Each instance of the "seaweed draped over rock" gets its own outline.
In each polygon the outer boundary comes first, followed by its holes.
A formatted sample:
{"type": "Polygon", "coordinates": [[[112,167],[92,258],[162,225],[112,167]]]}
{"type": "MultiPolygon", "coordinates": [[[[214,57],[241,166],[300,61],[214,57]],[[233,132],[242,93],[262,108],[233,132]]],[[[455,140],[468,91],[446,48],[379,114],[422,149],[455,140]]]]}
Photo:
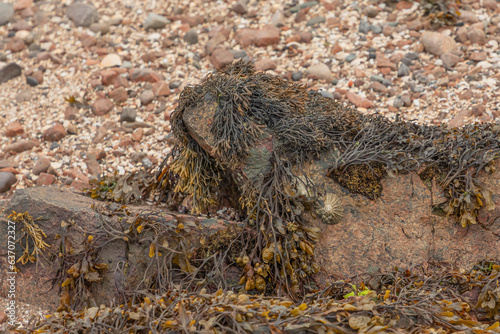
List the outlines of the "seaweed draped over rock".
{"type": "Polygon", "coordinates": [[[173,193],[191,197],[194,212],[203,212],[220,203],[234,202],[235,188],[239,197],[236,204],[243,210],[249,224],[258,230],[256,240],[249,242],[237,260],[244,267],[245,273],[241,282],[249,290],[256,288],[262,291],[275,277],[288,292],[299,292],[308,276],[318,270],[313,258],[314,242],[320,237],[319,229],[306,226],[306,220],[318,216],[326,223],[339,223],[342,214],[337,194],[327,194],[321,186],[315,183],[302,166],[313,161],[327,161],[326,174],[351,192],[360,194],[375,200],[382,192],[381,178],[402,172],[417,171],[424,181],[436,179],[448,200],[440,208],[445,215],[454,216],[463,226],[476,222],[478,210],[484,206],[492,208],[491,191],[477,180],[480,170],[490,171],[500,152],[499,124],[472,124],[459,129],[448,129],[444,126],[417,125],[411,122],[399,120],[393,122],[379,115],[366,115],[302,86],[265,73],[256,73],[251,62],[238,61],[219,71],[209,75],[198,85],[187,87],[181,94],[178,105],[171,118],[173,132],[179,143],[162,165],[158,179],[161,187],[173,193]]]}

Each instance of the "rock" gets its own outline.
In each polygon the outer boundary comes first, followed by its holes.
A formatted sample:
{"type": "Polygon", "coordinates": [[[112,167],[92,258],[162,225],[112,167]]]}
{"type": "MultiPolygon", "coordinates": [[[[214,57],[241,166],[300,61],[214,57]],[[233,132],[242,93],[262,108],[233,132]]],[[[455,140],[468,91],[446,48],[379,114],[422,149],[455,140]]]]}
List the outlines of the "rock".
{"type": "Polygon", "coordinates": [[[34,147],[39,145],[39,142],[35,140],[24,140],[22,141],[6,145],[4,148],[4,152],[7,153],[19,153],[30,150],[34,147]]]}
{"type": "Polygon", "coordinates": [[[479,21],[478,17],[474,14],[474,12],[466,10],[460,10],[460,19],[467,23],[471,24],[479,22],[479,21]]]}
{"type": "Polygon", "coordinates": [[[149,69],[144,68],[146,69],[134,69],[130,74],[130,80],[134,82],[146,82],[155,83],[160,81],[163,80],[163,77],[157,73],[149,69]]]}
{"type": "Polygon", "coordinates": [[[12,5],[10,4],[4,3],[0,3],[0,26],[2,26],[8,23],[14,16],[14,9],[12,5]]]}
{"type": "Polygon", "coordinates": [[[396,64],[384,56],[378,53],[376,59],[377,67],[382,68],[390,68],[390,70],[395,71],[397,70],[397,68],[396,64]]]}
{"type": "Polygon", "coordinates": [[[141,103],[142,106],[147,105],[153,101],[155,97],[155,94],[150,90],[145,90],[139,95],[139,99],[141,103]]]}
{"type": "Polygon", "coordinates": [[[192,29],[185,34],[183,40],[187,43],[191,45],[198,43],[198,35],[196,31],[192,29]]]}
{"type": "Polygon", "coordinates": [[[370,18],[374,18],[378,15],[379,11],[376,6],[370,5],[366,7],[365,7],[363,11],[364,15],[365,15],[370,18]]]}
{"type": "Polygon", "coordinates": [[[306,26],[313,26],[326,22],[326,18],[322,16],[317,16],[310,19],[306,22],[306,26]]]}
{"type": "Polygon", "coordinates": [[[292,72],[291,78],[293,81],[297,81],[301,80],[303,76],[303,72],[302,71],[298,71],[293,73],[292,72]]]}
{"type": "Polygon", "coordinates": [[[123,87],[119,87],[109,92],[109,97],[113,99],[116,103],[120,104],[126,102],[128,98],[128,94],[125,88],[123,87]]]}
{"type": "Polygon", "coordinates": [[[327,91],[320,91],[320,94],[324,97],[334,99],[334,95],[331,93],[327,91]]]}
{"type": "Polygon", "coordinates": [[[103,59],[100,64],[101,67],[108,68],[122,65],[122,61],[121,57],[117,54],[116,53],[112,53],[107,55],[103,58],[103,59]]]}
{"type": "Polygon", "coordinates": [[[20,135],[24,133],[24,129],[20,123],[18,122],[13,122],[9,124],[6,127],[5,135],[8,137],[14,137],[20,135]]]}
{"type": "Polygon", "coordinates": [[[444,35],[440,33],[436,32],[425,31],[420,38],[420,42],[424,47],[426,51],[437,56],[440,56],[445,53],[450,53],[458,50],[459,46],[452,37],[444,35]]]}
{"type": "Polygon", "coordinates": [[[482,116],[485,111],[485,107],[482,105],[475,105],[473,106],[472,107],[470,113],[471,116],[478,117],[482,116]]]}
{"type": "Polygon", "coordinates": [[[487,58],[487,56],[486,52],[482,51],[479,52],[475,51],[477,52],[472,52],[469,56],[469,60],[477,61],[477,62],[486,60],[487,58]]]}
{"type": "Polygon", "coordinates": [[[131,139],[135,142],[140,142],[143,136],[143,132],[144,133],[142,128],[138,128],[134,130],[131,136],[131,139]]]}
{"type": "Polygon", "coordinates": [[[356,54],[348,54],[350,55],[346,56],[345,61],[348,62],[352,62],[355,58],[356,60],[356,54]]]}
{"type": "Polygon", "coordinates": [[[35,175],[38,175],[42,173],[46,173],[49,168],[51,164],[49,159],[45,157],[40,157],[35,163],[32,169],[32,173],[35,175]]]}
{"type": "Polygon", "coordinates": [[[33,0],[17,0],[14,5],[14,10],[16,11],[20,11],[28,8],[32,6],[33,4],[33,0]]]}
{"type": "Polygon", "coordinates": [[[310,66],[307,70],[306,73],[306,77],[310,78],[323,80],[327,82],[331,82],[334,78],[332,73],[330,69],[326,64],[322,63],[318,63],[318,64],[310,66]]]}
{"type": "Polygon", "coordinates": [[[443,53],[440,58],[442,60],[444,68],[450,69],[452,68],[460,61],[460,57],[452,53],[443,53]]]}
{"type": "Polygon", "coordinates": [[[261,46],[266,46],[271,45],[278,44],[280,40],[280,29],[272,25],[266,25],[261,29],[251,29],[247,28],[243,29],[237,31],[235,35],[235,39],[240,46],[245,47],[250,45],[261,46]]]}
{"type": "MultiPolygon", "coordinates": [[[[10,190],[11,187],[17,182],[17,178],[16,177],[13,173],[9,172],[0,172],[0,193],[4,193],[10,190]]],[[[0,5],[0,9],[1,11],[1,7],[0,5]]]]}
{"type": "Polygon", "coordinates": [[[362,19],[359,24],[359,26],[358,30],[360,33],[367,34],[370,30],[370,24],[364,19],[362,19]]]}
{"type": "Polygon", "coordinates": [[[34,77],[30,76],[29,76],[25,78],[27,79],[26,80],[27,84],[33,87],[37,86],[39,83],[34,77]]]}
{"type": "Polygon", "coordinates": [[[447,77],[440,78],[436,83],[436,85],[441,87],[444,86],[448,86],[449,82],[449,78],[446,76],[447,77]]]}
{"type": "Polygon", "coordinates": [[[25,47],[26,46],[24,42],[21,38],[15,37],[14,37],[10,39],[6,46],[6,49],[11,51],[13,52],[17,52],[22,51],[25,47]]]}
{"type": "Polygon", "coordinates": [[[100,72],[102,84],[106,86],[111,85],[115,79],[116,78],[118,77],[119,73],[116,69],[105,69],[107,70],[103,70],[100,72]]]}
{"type": "Polygon", "coordinates": [[[12,79],[21,75],[22,74],[22,70],[20,66],[15,63],[10,63],[2,68],[1,70],[0,68],[0,84],[4,83],[12,79]]]}
{"type": "Polygon", "coordinates": [[[270,23],[278,28],[284,26],[284,24],[285,16],[284,16],[282,11],[281,10],[277,10],[273,15],[271,18],[270,23]]]}
{"type": "Polygon", "coordinates": [[[375,34],[379,34],[383,32],[382,27],[381,27],[377,25],[370,25],[369,29],[375,34]]]}
{"type": "Polygon", "coordinates": [[[393,102],[393,106],[396,108],[400,108],[404,106],[404,101],[403,101],[401,96],[397,96],[394,100],[393,102]]]}
{"type": "Polygon", "coordinates": [[[179,81],[173,81],[169,83],[169,88],[171,89],[175,89],[181,86],[181,82],[179,81]]]}
{"type": "MultiPolygon", "coordinates": [[[[98,143],[102,143],[102,141],[106,138],[108,134],[108,130],[105,127],[101,126],[97,128],[96,133],[92,141],[92,143],[96,144],[98,143]]],[[[125,109],[127,109],[126,107],[125,109]]],[[[134,118],[135,120],[135,117],[134,118]]]]}
{"type": "Polygon", "coordinates": [[[472,43],[475,44],[484,44],[486,41],[486,35],[484,31],[485,30],[475,28],[471,28],[473,29],[468,30],[467,35],[468,40],[472,43]]]}
{"type": "Polygon", "coordinates": [[[210,39],[205,46],[205,49],[208,55],[211,55],[212,53],[216,48],[219,45],[226,41],[227,39],[226,35],[221,32],[218,32],[211,38],[210,39]]]}
{"type": "Polygon", "coordinates": [[[240,15],[243,15],[247,13],[249,11],[245,2],[241,0],[240,0],[236,2],[236,4],[230,9],[234,12],[240,15]]]}
{"type": "Polygon", "coordinates": [[[149,29],[161,29],[165,27],[170,21],[165,17],[164,16],[153,13],[149,13],[146,19],[143,24],[143,25],[146,30],[149,29]]]}
{"type": "Polygon", "coordinates": [[[386,93],[387,91],[387,89],[382,83],[375,81],[371,83],[369,87],[374,91],[377,92],[382,93],[386,93]]]}
{"type": "Polygon", "coordinates": [[[120,121],[123,122],[135,122],[136,118],[136,109],[132,108],[125,108],[122,111],[121,115],[120,113],[120,121]]]}
{"type": "Polygon", "coordinates": [[[397,77],[402,77],[406,76],[410,74],[410,69],[406,64],[402,62],[399,67],[397,75],[399,76],[397,77]]]}
{"type": "Polygon", "coordinates": [[[214,51],[210,57],[210,61],[213,66],[217,69],[221,69],[228,65],[232,63],[234,59],[233,53],[232,52],[228,50],[219,49],[214,51]]]}
{"type": "Polygon", "coordinates": [[[22,103],[31,100],[32,94],[32,93],[31,89],[24,89],[26,90],[22,90],[15,98],[17,103],[22,103]]]}
{"type": "Polygon", "coordinates": [[[255,62],[255,68],[257,71],[261,71],[272,70],[276,69],[277,65],[275,61],[274,61],[269,58],[262,58],[255,62]]]}
{"type": "Polygon", "coordinates": [[[167,96],[171,94],[170,90],[170,86],[164,81],[160,81],[152,85],[153,86],[152,91],[155,96],[167,96]]]}
{"type": "Polygon", "coordinates": [[[108,113],[114,108],[114,103],[110,100],[105,98],[101,98],[97,100],[96,100],[92,106],[92,110],[95,115],[98,116],[102,116],[108,113]]]}
{"type": "Polygon", "coordinates": [[[77,26],[89,27],[93,23],[99,21],[99,15],[97,11],[94,6],[84,3],[76,2],[68,6],[66,10],[66,14],[74,23],[77,26]]]}
{"type": "Polygon", "coordinates": [[[349,91],[346,95],[349,101],[357,107],[365,108],[367,109],[372,107],[373,105],[374,104],[370,101],[365,99],[354,93],[350,92],[349,91]]]}
{"type": "Polygon", "coordinates": [[[121,147],[125,147],[132,146],[134,144],[132,138],[129,136],[125,136],[120,140],[119,145],[121,147]]]}
{"type": "Polygon", "coordinates": [[[55,125],[43,132],[43,140],[52,142],[56,142],[60,140],[66,136],[66,131],[62,124],[58,123],[55,124],[55,125]]]}
{"type": "Polygon", "coordinates": [[[382,33],[385,35],[383,36],[392,36],[393,33],[395,33],[395,28],[389,25],[385,25],[387,26],[384,26],[382,33]]]}

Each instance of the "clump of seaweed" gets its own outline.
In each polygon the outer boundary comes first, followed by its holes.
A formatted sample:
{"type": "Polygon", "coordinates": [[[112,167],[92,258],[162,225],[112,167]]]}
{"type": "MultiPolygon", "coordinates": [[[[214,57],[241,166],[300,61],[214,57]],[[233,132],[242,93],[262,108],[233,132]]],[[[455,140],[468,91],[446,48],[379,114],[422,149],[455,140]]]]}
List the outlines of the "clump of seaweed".
{"type": "Polygon", "coordinates": [[[194,212],[208,211],[211,206],[223,200],[225,192],[220,180],[227,176],[239,188],[241,209],[246,213],[246,222],[258,232],[247,241],[236,260],[245,270],[240,282],[249,290],[265,290],[270,286],[299,297],[309,284],[308,277],[319,269],[314,260],[314,243],[319,237],[319,230],[307,226],[303,214],[326,205],[321,198],[323,194],[303,170],[304,164],[329,154],[333,157],[327,175],[352,192],[375,200],[382,192],[381,179],[386,176],[434,167],[438,172],[432,175],[441,186],[448,200],[443,210],[463,226],[476,223],[478,211],[482,206],[492,209],[491,192],[477,180],[479,172],[491,168],[493,160],[498,158],[500,151],[499,126],[492,124],[472,124],[460,129],[448,129],[444,126],[428,126],[400,120],[393,122],[379,115],[364,115],[351,108],[299,85],[265,73],[256,73],[251,62],[238,61],[221,71],[209,75],[198,85],[186,88],[181,95],[178,106],[172,116],[172,129],[180,144],[162,165],[156,181],[160,189],[169,189],[184,196],[192,196],[194,212]],[[214,114],[204,121],[208,126],[208,133],[195,135],[185,122],[184,115],[186,111],[195,109],[206,110],[208,105],[214,106],[214,114]]]}
{"type": "Polygon", "coordinates": [[[20,262],[24,265],[28,262],[35,263],[46,249],[50,247],[44,240],[47,237],[44,232],[35,221],[36,221],[28,212],[20,213],[13,212],[13,213],[7,217],[15,222],[24,224],[21,228],[22,234],[17,240],[23,249],[23,255],[15,262],[20,262]]]}

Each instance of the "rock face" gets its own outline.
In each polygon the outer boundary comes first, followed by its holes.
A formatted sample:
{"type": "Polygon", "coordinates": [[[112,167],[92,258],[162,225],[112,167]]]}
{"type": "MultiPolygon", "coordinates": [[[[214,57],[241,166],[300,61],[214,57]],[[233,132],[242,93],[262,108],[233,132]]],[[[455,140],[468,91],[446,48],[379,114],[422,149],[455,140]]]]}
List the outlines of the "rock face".
{"type": "MultiPolygon", "coordinates": [[[[373,272],[397,266],[401,267],[433,261],[448,262],[463,268],[470,267],[475,263],[486,258],[500,258],[500,249],[497,245],[500,241],[500,160],[497,164],[497,174],[483,175],[483,182],[487,181],[497,208],[491,212],[481,208],[478,224],[463,228],[450,219],[431,214],[432,205],[444,203],[445,199],[436,186],[429,189],[416,173],[398,175],[393,178],[385,178],[382,183],[383,189],[381,197],[375,200],[370,200],[361,195],[351,193],[326,176],[329,163],[327,157],[303,166],[303,170],[317,184],[324,185],[326,192],[338,195],[341,199],[343,219],[336,225],[328,225],[317,219],[310,218],[310,223],[322,229],[322,236],[315,248],[315,257],[323,269],[319,276],[330,275],[344,278],[369,271],[373,272]]],[[[213,150],[214,138],[209,129],[217,106],[211,106],[209,100],[197,107],[185,110],[183,120],[191,136],[209,153],[213,150]]],[[[319,278],[319,282],[327,282],[319,278]]]]}
{"type": "MultiPolygon", "coordinates": [[[[36,222],[46,235],[45,242],[50,245],[50,252],[45,251],[46,258],[41,257],[38,263],[17,264],[20,270],[16,279],[16,300],[34,305],[42,305],[46,308],[54,311],[59,305],[59,287],[55,286],[52,290],[50,281],[54,278],[61,265],[60,261],[51,256],[52,251],[58,253],[62,235],[66,246],[76,250],[87,242],[89,236],[81,232],[70,223],[74,222],[81,229],[95,235],[102,228],[105,220],[112,227],[120,231],[129,227],[130,223],[121,222],[118,218],[100,214],[92,209],[92,205],[101,206],[103,202],[97,202],[88,197],[76,193],[68,189],[51,186],[29,188],[18,190],[0,217],[0,243],[7,246],[7,217],[14,211],[21,213],[28,212],[34,218],[42,218],[36,222]],[[63,227],[68,223],[68,227],[63,227]]],[[[149,242],[126,242],[118,238],[106,245],[100,253],[99,262],[107,264],[110,268],[101,272],[102,280],[90,284],[90,300],[86,301],[90,305],[108,304],[113,301],[120,303],[123,296],[120,291],[135,287],[143,280],[150,259],[148,255],[150,247],[149,242]],[[119,266],[127,267],[125,275],[115,269],[119,266]]],[[[177,213],[175,217],[165,210],[154,207],[136,206],[129,206],[128,210],[139,213],[143,210],[153,210],[163,224],[178,224],[178,219],[182,219],[186,226],[198,226],[188,234],[189,241],[195,249],[202,247],[204,239],[238,224],[216,219],[198,218],[177,213]]],[[[0,256],[0,269],[3,273],[7,272],[7,257],[0,256]]],[[[0,297],[6,297],[7,282],[3,279],[0,283],[0,297]]],[[[16,226],[16,238],[21,236],[22,223],[18,222],[16,226]]],[[[21,256],[22,250],[18,242],[16,248],[16,260],[21,256]]],[[[176,244],[170,243],[172,247],[176,244]]]]}

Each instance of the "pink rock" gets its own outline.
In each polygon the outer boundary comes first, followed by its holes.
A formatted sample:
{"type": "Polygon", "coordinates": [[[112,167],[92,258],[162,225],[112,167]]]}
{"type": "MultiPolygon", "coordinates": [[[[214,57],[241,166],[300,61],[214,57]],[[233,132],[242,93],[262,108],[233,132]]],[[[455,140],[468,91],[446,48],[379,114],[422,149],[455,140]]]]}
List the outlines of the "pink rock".
{"type": "Polygon", "coordinates": [[[33,0],[17,0],[14,5],[14,7],[13,7],[15,11],[19,11],[30,7],[33,5],[33,0]]]}
{"type": "Polygon", "coordinates": [[[13,122],[8,125],[7,124],[5,135],[8,137],[14,137],[23,133],[24,133],[24,129],[20,123],[18,122],[13,122]]]}
{"type": "Polygon", "coordinates": [[[217,46],[223,43],[227,40],[227,38],[222,32],[218,32],[211,38],[210,39],[205,46],[206,53],[209,55],[211,55],[214,50],[215,50],[217,46]]]}
{"type": "Polygon", "coordinates": [[[486,52],[483,51],[479,52],[476,51],[476,52],[471,53],[469,57],[469,60],[478,61],[483,61],[487,59],[487,55],[486,52]]]}
{"type": "Polygon", "coordinates": [[[485,107],[482,105],[475,105],[473,106],[472,107],[470,113],[471,116],[478,117],[482,116],[485,110],[485,107]]]}
{"type": "Polygon", "coordinates": [[[119,74],[119,72],[115,69],[106,69],[100,72],[101,76],[102,84],[106,85],[106,86],[110,85],[113,81],[119,74]]]}
{"type": "Polygon", "coordinates": [[[218,49],[214,51],[210,57],[210,61],[213,66],[217,69],[221,69],[227,65],[232,63],[234,59],[234,58],[233,54],[228,50],[218,49]]]}
{"type": "Polygon", "coordinates": [[[34,147],[39,145],[39,142],[35,140],[25,140],[23,141],[18,142],[11,144],[9,144],[5,146],[4,151],[6,153],[19,153],[30,150],[34,147]]]}
{"type": "Polygon", "coordinates": [[[154,84],[153,85],[152,92],[153,92],[155,96],[167,96],[171,94],[170,91],[169,84],[162,80],[154,84]]]}
{"type": "Polygon", "coordinates": [[[14,52],[18,52],[24,49],[25,48],[25,44],[23,40],[20,38],[16,37],[12,37],[9,41],[5,47],[6,49],[11,51],[14,52]]]}
{"type": "Polygon", "coordinates": [[[377,54],[376,59],[377,67],[382,68],[387,67],[385,68],[389,68],[393,71],[396,71],[397,69],[396,63],[392,62],[387,58],[380,54],[377,54]]]}
{"type": "Polygon", "coordinates": [[[76,179],[76,180],[73,181],[70,186],[78,190],[82,191],[82,190],[90,188],[89,182],[88,181],[84,181],[76,179]]]}
{"type": "Polygon", "coordinates": [[[55,124],[55,125],[43,132],[43,140],[53,142],[58,141],[65,137],[66,135],[66,131],[62,124],[58,123],[55,124]]]}
{"type": "Polygon", "coordinates": [[[474,28],[469,30],[468,29],[467,36],[469,41],[474,44],[484,44],[486,41],[486,35],[484,31],[485,30],[479,29],[474,28]]]}
{"type": "Polygon", "coordinates": [[[49,168],[51,164],[49,159],[45,157],[40,157],[35,163],[33,167],[32,172],[34,175],[38,175],[42,173],[46,173],[49,168]]]}
{"type": "Polygon", "coordinates": [[[95,115],[100,116],[104,115],[108,113],[113,109],[114,105],[112,101],[108,99],[102,98],[94,102],[92,109],[95,115]]]}
{"type": "Polygon", "coordinates": [[[278,44],[280,40],[280,29],[272,25],[266,25],[261,29],[251,29],[247,28],[237,31],[235,36],[236,42],[243,47],[248,46],[252,44],[256,46],[266,46],[271,45],[278,44]]]}
{"type": "Polygon", "coordinates": [[[124,87],[119,87],[109,92],[109,97],[111,97],[115,102],[120,104],[126,102],[128,98],[128,96],[127,92],[124,87]]]}
{"type": "Polygon", "coordinates": [[[45,173],[41,173],[38,178],[36,186],[47,186],[52,184],[56,182],[56,178],[54,175],[45,173]]]}
{"type": "Polygon", "coordinates": [[[133,141],[131,137],[130,136],[126,136],[120,141],[119,146],[122,147],[126,147],[131,146],[133,145],[133,141]]]}
{"type": "Polygon", "coordinates": [[[444,53],[440,57],[443,63],[444,67],[448,68],[452,68],[453,67],[460,61],[460,57],[454,54],[450,53],[444,53]]]}
{"type": "Polygon", "coordinates": [[[274,61],[269,58],[262,58],[255,62],[255,69],[258,71],[263,71],[276,69],[277,65],[275,61],[274,61]]]}
{"type": "Polygon", "coordinates": [[[143,136],[143,132],[144,133],[142,128],[139,128],[134,130],[131,136],[131,139],[135,142],[140,142],[143,136]]]}
{"type": "Polygon", "coordinates": [[[130,80],[134,82],[146,82],[155,83],[160,81],[163,80],[162,76],[149,69],[132,69],[130,75],[130,80]]]}
{"type": "Polygon", "coordinates": [[[348,100],[357,107],[367,108],[365,109],[372,108],[373,104],[372,102],[361,97],[352,92],[348,92],[346,96],[347,96],[348,100]]]}
{"type": "Polygon", "coordinates": [[[450,53],[454,51],[458,50],[459,46],[452,37],[444,35],[440,33],[436,32],[425,31],[420,37],[420,41],[424,47],[425,51],[426,51],[435,55],[438,56],[442,55],[444,53],[450,53]]]}

